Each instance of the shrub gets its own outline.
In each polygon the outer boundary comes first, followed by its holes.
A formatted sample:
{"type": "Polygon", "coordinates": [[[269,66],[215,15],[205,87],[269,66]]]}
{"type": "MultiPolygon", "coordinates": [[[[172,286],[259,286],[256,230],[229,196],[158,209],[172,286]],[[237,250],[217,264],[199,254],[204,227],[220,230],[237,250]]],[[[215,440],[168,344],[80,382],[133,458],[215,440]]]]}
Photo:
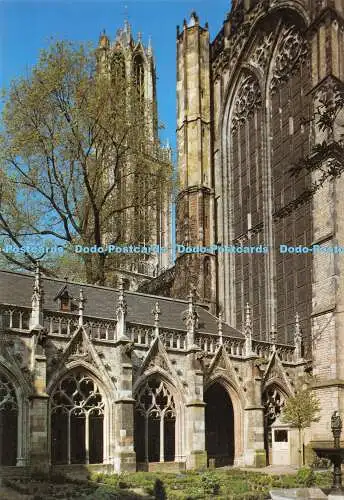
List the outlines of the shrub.
{"type": "Polygon", "coordinates": [[[209,494],[216,495],[219,493],[220,489],[220,484],[219,480],[214,474],[210,473],[204,473],[201,478],[201,481],[204,492],[209,494]]]}
{"type": "Polygon", "coordinates": [[[310,487],[315,485],[315,480],[316,480],[314,472],[310,467],[303,467],[299,469],[297,473],[296,478],[297,483],[306,487],[310,487]]]}

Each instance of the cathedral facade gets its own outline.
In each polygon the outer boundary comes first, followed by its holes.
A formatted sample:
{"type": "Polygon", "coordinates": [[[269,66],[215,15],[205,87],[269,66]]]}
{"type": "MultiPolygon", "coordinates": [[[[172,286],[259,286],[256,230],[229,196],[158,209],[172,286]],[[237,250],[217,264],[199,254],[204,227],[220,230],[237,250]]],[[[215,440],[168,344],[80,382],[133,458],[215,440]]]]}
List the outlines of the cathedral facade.
{"type": "MultiPolygon", "coordinates": [[[[177,201],[177,259],[174,267],[142,286],[139,292],[124,290],[122,280],[116,289],[45,278],[37,267],[34,275],[0,271],[0,466],[14,474],[16,470],[81,467],[108,471],[137,470],[175,470],[199,468],[210,465],[262,466],[273,461],[273,450],[281,434],[274,434],[286,399],[294,393],[298,378],[313,372],[313,390],[321,403],[320,419],[311,426],[306,443],[309,449],[332,442],[329,417],[335,410],[344,411],[343,312],[344,256],[329,250],[343,242],[343,177],[324,183],[311,198],[304,200],[324,168],[334,160],[344,124],[339,114],[329,132],[320,127],[315,116],[332,101],[344,81],[344,0],[239,0],[234,2],[219,34],[210,42],[208,27],[202,26],[195,12],[177,33],[177,122],[179,190],[177,201]],[[319,168],[291,177],[290,167],[311,156],[319,168]],[[319,251],[298,254],[282,251],[281,244],[289,248],[318,246],[319,251]],[[323,145],[321,159],[317,158],[313,147],[323,145]],[[181,251],[187,247],[202,249],[196,253],[181,251]]],[[[109,49],[105,36],[100,44],[104,53],[109,49]]]]}

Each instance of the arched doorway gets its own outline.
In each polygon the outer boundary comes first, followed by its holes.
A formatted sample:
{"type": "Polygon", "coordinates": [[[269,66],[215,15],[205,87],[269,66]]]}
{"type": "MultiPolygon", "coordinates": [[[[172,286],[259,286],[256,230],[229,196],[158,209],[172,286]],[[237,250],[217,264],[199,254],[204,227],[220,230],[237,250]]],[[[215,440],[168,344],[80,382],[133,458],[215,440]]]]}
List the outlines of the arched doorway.
{"type": "Polygon", "coordinates": [[[81,371],[73,371],[64,376],[57,385],[51,397],[51,428],[52,464],[90,464],[103,462],[103,432],[104,404],[102,396],[96,382],[86,374],[81,371]]]}
{"type": "Polygon", "coordinates": [[[4,374],[0,373],[0,465],[5,466],[15,466],[17,461],[17,450],[18,442],[17,438],[18,428],[18,405],[14,387],[8,378],[4,374]]]}
{"type": "Polygon", "coordinates": [[[175,460],[175,431],[176,411],[174,398],[164,381],[154,377],[148,380],[138,391],[136,397],[135,426],[135,447],[137,462],[167,462],[175,460]]]}
{"type": "Polygon", "coordinates": [[[264,443],[266,455],[266,462],[269,466],[272,462],[271,456],[272,444],[272,431],[271,427],[281,412],[285,403],[285,398],[281,391],[277,387],[273,385],[265,389],[263,393],[264,419],[264,443]]]}
{"type": "Polygon", "coordinates": [[[215,459],[215,466],[233,465],[235,453],[234,422],[234,418],[233,405],[230,397],[227,391],[220,383],[216,382],[209,387],[205,392],[204,396],[204,400],[206,404],[205,411],[206,447],[208,455],[208,459],[215,459]]]}

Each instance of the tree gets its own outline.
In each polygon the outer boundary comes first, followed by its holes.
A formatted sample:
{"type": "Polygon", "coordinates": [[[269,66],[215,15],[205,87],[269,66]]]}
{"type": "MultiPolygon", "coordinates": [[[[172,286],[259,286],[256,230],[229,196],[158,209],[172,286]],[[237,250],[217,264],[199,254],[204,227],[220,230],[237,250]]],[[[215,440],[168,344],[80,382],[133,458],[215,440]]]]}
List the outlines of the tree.
{"type": "Polygon", "coordinates": [[[42,51],[38,62],[29,75],[13,82],[6,96],[0,136],[0,170],[1,174],[0,211],[0,238],[12,243],[20,253],[2,255],[12,266],[31,270],[37,259],[43,259],[43,271],[47,274],[60,275],[70,252],[74,259],[73,267],[91,283],[105,284],[108,272],[116,266],[116,258],[107,252],[74,256],[74,245],[103,247],[105,241],[120,245],[135,235],[139,228],[149,232],[149,210],[157,210],[165,203],[170,189],[171,167],[168,160],[162,158],[161,149],[148,133],[148,123],[151,118],[146,115],[142,98],[137,91],[134,78],[129,81],[123,72],[112,64],[111,73],[98,71],[95,51],[83,45],[78,46],[65,42],[55,42],[48,50],[42,51]],[[52,245],[63,246],[65,251],[64,260],[55,255],[50,255],[44,250],[37,255],[27,245],[48,247],[52,245]],[[128,227],[135,228],[128,235],[128,227]]]}
{"type": "Polygon", "coordinates": [[[289,170],[291,176],[296,178],[305,172],[310,174],[312,177],[309,187],[296,198],[274,214],[275,219],[279,219],[285,217],[292,213],[299,207],[311,201],[315,195],[323,186],[327,181],[333,181],[343,174],[344,168],[344,84],[338,80],[330,79],[322,88],[316,101],[314,116],[309,121],[314,131],[318,137],[318,141],[313,147],[309,156],[305,158],[300,158],[293,164],[289,170]]]}
{"type": "Polygon", "coordinates": [[[319,421],[320,402],[312,391],[310,384],[311,384],[312,378],[302,378],[298,381],[294,396],[289,397],[286,402],[281,417],[281,421],[290,425],[298,429],[299,435],[299,448],[300,466],[304,464],[303,439],[303,430],[311,425],[311,423],[319,421]]]}

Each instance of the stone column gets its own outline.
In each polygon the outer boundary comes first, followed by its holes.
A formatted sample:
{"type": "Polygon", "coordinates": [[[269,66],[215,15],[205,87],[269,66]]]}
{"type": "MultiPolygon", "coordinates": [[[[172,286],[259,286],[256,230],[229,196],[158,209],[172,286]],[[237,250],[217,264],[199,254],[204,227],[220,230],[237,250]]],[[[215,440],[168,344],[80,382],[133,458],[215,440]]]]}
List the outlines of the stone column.
{"type": "Polygon", "coordinates": [[[30,442],[29,463],[32,469],[48,472],[50,463],[48,436],[48,403],[49,397],[46,393],[46,358],[45,354],[38,344],[38,348],[34,360],[34,375],[35,373],[34,384],[35,392],[30,398],[30,406],[29,410],[30,420],[30,442]]]}
{"type": "Polygon", "coordinates": [[[247,383],[247,399],[248,403],[244,409],[244,461],[245,465],[257,467],[264,467],[266,464],[266,454],[264,446],[264,408],[261,404],[261,375],[256,365],[257,356],[252,356],[248,361],[250,364],[247,383]]]}
{"type": "MultiPolygon", "coordinates": [[[[314,371],[317,381],[314,391],[321,403],[320,421],[312,424],[312,445],[333,446],[328,416],[336,410],[344,412],[344,299],[344,261],[342,253],[334,253],[333,247],[343,246],[344,236],[344,204],[343,200],[344,184],[344,176],[342,174],[333,180],[325,182],[313,198],[313,244],[318,251],[313,250],[312,319],[312,351],[314,371]]],[[[344,57],[344,42],[342,17],[343,9],[342,2],[330,2],[327,9],[321,11],[321,4],[316,12],[317,19],[313,22],[309,35],[311,41],[312,63],[313,111],[316,113],[325,111],[324,99],[332,104],[339,86],[344,87],[344,70],[341,62],[344,57]]],[[[314,164],[325,170],[334,163],[338,144],[343,128],[339,120],[333,119],[332,127],[323,131],[318,122],[319,114],[315,114],[313,126],[313,146],[322,145],[323,152],[321,156],[314,152],[311,158],[314,164]]],[[[320,169],[314,169],[313,182],[319,181],[322,174],[320,169]]],[[[343,157],[342,150],[339,157],[343,157]]]]}
{"type": "Polygon", "coordinates": [[[188,350],[187,359],[188,367],[187,374],[189,398],[185,406],[186,447],[186,465],[187,469],[199,469],[207,466],[207,454],[205,446],[205,404],[203,400],[203,389],[204,379],[201,365],[202,353],[198,347],[194,346],[188,350]]]}
{"type": "Polygon", "coordinates": [[[116,355],[119,368],[118,372],[118,396],[114,403],[114,418],[113,423],[114,435],[114,467],[116,472],[127,471],[132,472],[136,471],[136,455],[134,449],[134,412],[135,400],[132,394],[132,368],[131,357],[132,345],[130,341],[122,338],[116,345],[117,351],[116,355]]]}

